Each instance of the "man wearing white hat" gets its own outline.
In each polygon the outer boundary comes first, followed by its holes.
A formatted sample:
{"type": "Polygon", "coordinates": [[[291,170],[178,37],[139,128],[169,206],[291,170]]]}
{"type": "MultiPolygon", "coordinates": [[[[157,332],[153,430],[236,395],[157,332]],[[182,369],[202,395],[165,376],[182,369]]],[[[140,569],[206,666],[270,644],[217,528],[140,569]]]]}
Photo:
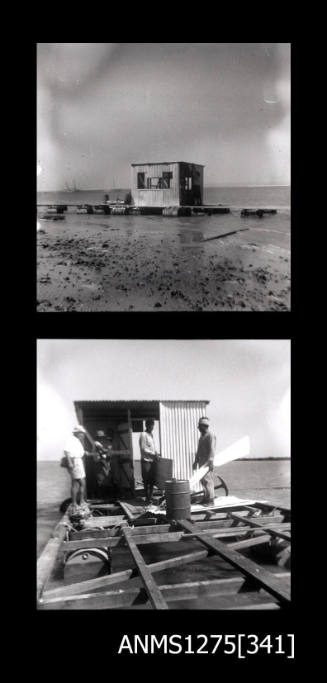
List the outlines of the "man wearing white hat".
{"type": "Polygon", "coordinates": [[[64,452],[67,460],[68,469],[70,473],[72,481],[71,491],[72,503],[73,506],[77,504],[77,498],[79,492],[79,505],[86,505],[85,496],[85,471],[83,459],[85,452],[84,446],[82,444],[83,437],[86,433],[84,427],[78,424],[72,431],[72,435],[68,438],[64,448],[64,452]]]}
{"type": "Polygon", "coordinates": [[[213,462],[215,454],[216,437],[209,429],[209,420],[206,416],[199,419],[198,428],[201,435],[199,439],[197,452],[193,466],[193,471],[198,467],[209,467],[209,472],[200,480],[204,490],[204,504],[209,506],[214,504],[214,476],[213,474],[214,466],[213,462]]]}

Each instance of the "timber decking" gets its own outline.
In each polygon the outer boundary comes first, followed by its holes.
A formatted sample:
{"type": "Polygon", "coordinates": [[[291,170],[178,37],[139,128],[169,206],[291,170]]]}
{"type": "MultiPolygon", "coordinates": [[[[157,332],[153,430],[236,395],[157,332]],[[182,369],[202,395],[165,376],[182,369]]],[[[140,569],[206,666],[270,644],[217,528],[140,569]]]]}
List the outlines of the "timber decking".
{"type": "MultiPolygon", "coordinates": [[[[198,522],[182,520],[175,522],[151,525],[144,519],[144,526],[134,526],[135,512],[129,505],[122,501],[114,506],[103,506],[103,511],[115,513],[104,517],[94,517],[87,529],[69,534],[72,540],[64,540],[67,534],[67,518],[62,519],[38,561],[37,594],[39,609],[146,609],[150,608],[159,609],[178,608],[190,601],[207,600],[205,609],[279,609],[290,604],[289,579],[291,573],[278,570],[272,572],[243,555],[242,551],[253,546],[266,546],[274,536],[290,543],[290,510],[264,503],[240,506],[228,510],[212,511],[211,520],[198,522]],[[95,547],[111,548],[112,553],[118,553],[117,571],[111,574],[66,585],[51,587],[50,575],[57,559],[65,557],[75,549],[95,547]],[[211,578],[217,572],[217,577],[207,581],[190,581],[168,584],[156,582],[155,575],[160,572],[185,566],[202,566],[204,571],[211,566],[211,578]],[[168,556],[176,546],[176,553],[158,561],[145,562],[142,549],[155,549],[147,556],[155,558],[156,548],[169,548],[168,556]],[[222,561],[241,574],[228,579],[219,577],[220,567],[222,561]],[[94,524],[99,526],[105,524],[106,528],[94,528],[94,524]],[[117,514],[120,508],[125,515],[117,514]]],[[[290,555],[290,544],[281,554],[290,555]]]]}

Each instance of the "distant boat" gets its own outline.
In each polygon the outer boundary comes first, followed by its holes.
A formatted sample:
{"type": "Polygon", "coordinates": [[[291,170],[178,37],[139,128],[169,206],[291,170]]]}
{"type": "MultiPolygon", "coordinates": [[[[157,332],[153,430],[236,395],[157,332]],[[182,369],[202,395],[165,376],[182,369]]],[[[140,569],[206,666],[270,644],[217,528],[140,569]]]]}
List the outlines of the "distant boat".
{"type": "Polygon", "coordinates": [[[74,186],[70,188],[66,180],[65,184],[65,187],[64,192],[70,193],[79,192],[83,191],[76,187],[76,184],[74,180],[74,186]]]}

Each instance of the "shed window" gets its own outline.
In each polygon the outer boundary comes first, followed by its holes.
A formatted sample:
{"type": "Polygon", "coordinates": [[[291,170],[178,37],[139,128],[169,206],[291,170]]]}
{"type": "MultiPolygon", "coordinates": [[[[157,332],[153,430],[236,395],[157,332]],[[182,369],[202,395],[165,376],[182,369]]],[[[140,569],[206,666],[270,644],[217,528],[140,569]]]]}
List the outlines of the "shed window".
{"type": "Polygon", "coordinates": [[[137,188],[140,189],[144,189],[145,187],[145,173],[143,172],[138,172],[137,175],[137,188]]]}
{"type": "Polygon", "coordinates": [[[192,188],[192,177],[185,177],[185,190],[191,190],[192,188]]]}
{"type": "Polygon", "coordinates": [[[162,186],[162,179],[158,177],[152,177],[147,179],[147,188],[150,189],[160,189],[162,186]]]}
{"type": "Polygon", "coordinates": [[[171,186],[171,180],[173,176],[173,173],[171,172],[163,172],[162,181],[162,187],[165,189],[169,189],[171,186]]]}

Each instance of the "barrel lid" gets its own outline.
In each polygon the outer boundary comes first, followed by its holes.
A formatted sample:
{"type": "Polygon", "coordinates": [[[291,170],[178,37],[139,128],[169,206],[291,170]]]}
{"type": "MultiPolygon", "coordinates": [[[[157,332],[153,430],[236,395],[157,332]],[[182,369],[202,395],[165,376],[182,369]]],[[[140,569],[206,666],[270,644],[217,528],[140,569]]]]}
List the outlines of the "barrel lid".
{"type": "Polygon", "coordinates": [[[177,479],[173,478],[175,479],[166,480],[165,483],[165,484],[184,483],[189,483],[189,480],[187,479],[177,479]]]}

